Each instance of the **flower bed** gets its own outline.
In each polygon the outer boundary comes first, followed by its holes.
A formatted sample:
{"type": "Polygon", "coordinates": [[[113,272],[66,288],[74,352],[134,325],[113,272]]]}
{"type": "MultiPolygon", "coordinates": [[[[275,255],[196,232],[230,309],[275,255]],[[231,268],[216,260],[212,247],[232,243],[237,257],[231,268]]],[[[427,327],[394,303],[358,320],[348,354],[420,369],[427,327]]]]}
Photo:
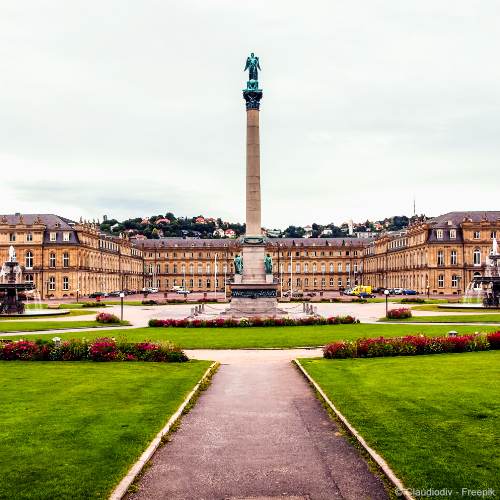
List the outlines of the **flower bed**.
{"type": "Polygon", "coordinates": [[[96,321],[100,323],[107,324],[119,324],[120,320],[116,315],[104,313],[101,313],[96,316],[96,321]]]}
{"type": "Polygon", "coordinates": [[[466,352],[500,349],[500,331],[493,333],[486,334],[482,333],[461,336],[427,337],[420,335],[397,338],[359,339],[355,342],[334,342],[323,347],[324,358],[331,359],[360,358],[394,356],[405,356],[430,354],[466,352]]]}
{"type": "Polygon", "coordinates": [[[22,340],[6,344],[0,344],[0,360],[48,361],[77,361],[88,360],[96,362],[117,361],[179,362],[189,361],[187,357],[180,347],[174,345],[168,341],[159,341],[155,343],[148,342],[140,343],[127,343],[125,339],[117,341],[113,338],[103,338],[91,340],[87,339],[74,339],[62,342],[57,338],[52,341],[46,341],[38,339],[36,341],[22,340]]]}
{"type": "Polygon", "coordinates": [[[106,305],[105,303],[97,302],[84,302],[82,305],[83,308],[89,308],[102,307],[106,307],[106,305]]]}
{"type": "Polygon", "coordinates": [[[393,309],[389,310],[387,314],[387,318],[392,319],[407,319],[412,317],[411,309],[407,308],[399,308],[397,309],[393,309]]]}
{"type": "Polygon", "coordinates": [[[315,318],[311,316],[303,319],[280,318],[282,319],[270,318],[243,318],[239,320],[218,318],[214,319],[206,320],[197,319],[193,320],[185,319],[178,320],[174,319],[169,319],[163,320],[151,319],[148,324],[149,327],[168,327],[201,328],[206,327],[219,328],[252,327],[287,326],[331,325],[338,324],[347,324],[360,323],[353,317],[349,316],[339,317],[341,316],[326,318],[315,318]]]}
{"type": "Polygon", "coordinates": [[[426,302],[424,299],[420,298],[405,298],[401,300],[400,303],[404,304],[408,303],[412,303],[425,304],[426,302]]]}

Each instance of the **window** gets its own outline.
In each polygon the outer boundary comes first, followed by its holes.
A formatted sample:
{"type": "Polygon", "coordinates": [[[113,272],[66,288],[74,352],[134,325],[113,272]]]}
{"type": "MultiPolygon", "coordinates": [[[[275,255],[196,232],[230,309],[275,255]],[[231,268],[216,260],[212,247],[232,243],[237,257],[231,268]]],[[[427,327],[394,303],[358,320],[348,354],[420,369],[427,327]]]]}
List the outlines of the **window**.
{"type": "Polygon", "coordinates": [[[200,251],[198,254],[198,258],[202,258],[202,254],[200,251]]]}
{"type": "Polygon", "coordinates": [[[296,257],[300,257],[300,252],[296,252],[296,257]]]}
{"type": "Polygon", "coordinates": [[[281,262],[280,267],[280,273],[282,273],[284,269],[284,266],[281,262]]]}
{"type": "Polygon", "coordinates": [[[456,239],[456,230],[450,230],[450,239],[456,239]]]}
{"type": "Polygon", "coordinates": [[[152,274],[153,272],[153,265],[151,262],[149,265],[149,273],[152,274]]]}
{"type": "Polygon", "coordinates": [[[308,257],[308,252],[306,252],[308,251],[304,252],[304,256],[307,257],[308,257]]]}
{"type": "Polygon", "coordinates": [[[26,241],[28,242],[32,242],[33,240],[33,235],[31,233],[27,233],[26,236],[26,241]]]}
{"type": "MultiPolygon", "coordinates": [[[[156,269],[156,274],[161,274],[161,265],[159,264],[157,264],[156,269]]],[[[159,286],[158,287],[159,289],[159,286]]]]}
{"type": "Polygon", "coordinates": [[[338,263],[337,269],[338,267],[338,272],[342,272],[342,263],[338,263]]]}
{"type": "Polygon", "coordinates": [[[173,286],[178,286],[177,283],[177,279],[174,279],[173,282],[173,286]]]}
{"type": "Polygon", "coordinates": [[[329,254],[330,257],[333,257],[333,251],[330,251],[329,254]]]}
{"type": "Polygon", "coordinates": [[[457,277],[458,276],[454,275],[452,277],[452,288],[457,288],[457,277]]]}
{"type": "Polygon", "coordinates": [[[207,264],[206,267],[206,273],[209,274],[211,273],[211,268],[210,264],[207,264]]]}
{"type": "Polygon", "coordinates": [[[491,239],[496,239],[497,237],[497,231],[492,231],[491,234],[491,239]]]}
{"type": "Polygon", "coordinates": [[[68,268],[69,266],[69,253],[64,253],[63,256],[63,266],[64,268],[68,268]]]}
{"type": "Polygon", "coordinates": [[[200,263],[197,267],[197,270],[198,274],[202,274],[202,266],[200,263]]]}
{"type": "Polygon", "coordinates": [[[346,263],[346,272],[350,272],[350,263],[346,263]]]}
{"type": "Polygon", "coordinates": [[[325,273],[324,272],[326,271],[326,267],[324,263],[322,263],[321,266],[321,272],[325,273]]]}
{"type": "Polygon", "coordinates": [[[473,262],[475,266],[477,266],[481,265],[481,253],[479,249],[475,249],[473,253],[473,262]]]}
{"type": "Polygon", "coordinates": [[[338,278],[338,286],[341,287],[342,285],[342,278],[338,278]]]}
{"type": "Polygon", "coordinates": [[[340,258],[341,255],[341,251],[338,251],[337,254],[340,258]]]}
{"type": "Polygon", "coordinates": [[[190,288],[193,288],[194,286],[194,280],[192,279],[191,278],[189,282],[190,284],[190,288]]]}
{"type": "Polygon", "coordinates": [[[181,253],[181,258],[185,258],[185,253],[183,253],[185,252],[181,253]]]}
{"type": "Polygon", "coordinates": [[[165,266],[165,274],[169,274],[169,266],[167,263],[165,266]]]}
{"type": "Polygon", "coordinates": [[[166,258],[170,257],[169,256],[169,253],[165,253],[164,256],[166,258]]]}
{"type": "Polygon", "coordinates": [[[227,273],[227,264],[223,264],[223,268],[222,271],[223,273],[227,273]]]}
{"type": "Polygon", "coordinates": [[[438,288],[444,288],[444,277],[443,275],[439,275],[438,278],[438,288]]]}
{"type": "Polygon", "coordinates": [[[51,268],[55,268],[56,266],[56,258],[55,253],[51,253],[49,257],[49,267],[51,268]]]}
{"type": "Polygon", "coordinates": [[[350,255],[350,251],[346,251],[345,255],[348,256],[350,255]]]}
{"type": "MultiPolygon", "coordinates": [[[[161,254],[159,253],[157,253],[157,258],[160,258],[161,256],[161,254]]],[[[160,288],[160,286],[156,287],[159,288],[160,288]]]]}
{"type": "Polygon", "coordinates": [[[158,279],[156,281],[156,288],[160,289],[161,287],[161,281],[162,280],[158,279]]]}
{"type": "Polygon", "coordinates": [[[56,278],[53,277],[49,278],[49,290],[55,290],[55,279],[56,278]]]}
{"type": "Polygon", "coordinates": [[[436,234],[437,239],[443,239],[443,232],[442,230],[438,230],[437,229],[436,234]]]}
{"type": "Polygon", "coordinates": [[[25,267],[28,269],[32,269],[33,267],[33,253],[31,252],[27,252],[25,256],[25,267]]]}
{"type": "Polygon", "coordinates": [[[210,258],[210,254],[211,255],[208,251],[206,254],[206,258],[210,258]]]}
{"type": "Polygon", "coordinates": [[[354,251],[354,256],[357,256],[358,253],[356,252],[358,251],[354,251]]]}
{"type": "Polygon", "coordinates": [[[444,258],[443,251],[438,251],[437,260],[437,265],[441,266],[444,265],[444,258]]]}
{"type": "Polygon", "coordinates": [[[63,241],[70,241],[70,233],[66,232],[64,232],[63,235],[63,241]]]}
{"type": "Polygon", "coordinates": [[[307,263],[305,264],[304,265],[304,272],[307,273],[309,272],[309,264],[307,263]]]}
{"type": "Polygon", "coordinates": [[[300,273],[301,272],[301,268],[300,264],[296,264],[296,273],[300,273]]]}
{"type": "Polygon", "coordinates": [[[313,272],[316,273],[317,271],[317,265],[315,262],[313,265],[313,272]]]}
{"type": "Polygon", "coordinates": [[[480,239],[480,231],[474,231],[474,239],[480,239]]]}
{"type": "Polygon", "coordinates": [[[323,289],[326,285],[326,281],[325,278],[322,278],[321,281],[321,285],[323,289]]]}
{"type": "Polygon", "coordinates": [[[176,274],[178,273],[178,267],[175,263],[173,266],[173,273],[176,274]]]}
{"type": "Polygon", "coordinates": [[[184,274],[186,270],[186,268],[185,264],[182,264],[181,267],[181,273],[184,274]]]}
{"type": "Polygon", "coordinates": [[[307,287],[309,286],[309,280],[307,277],[304,281],[304,286],[307,287]]]}
{"type": "Polygon", "coordinates": [[[169,287],[169,280],[167,279],[165,279],[165,289],[168,289],[169,287]]]}
{"type": "Polygon", "coordinates": [[[334,285],[334,278],[330,278],[330,287],[333,287],[334,285]]]}
{"type": "Polygon", "coordinates": [[[330,272],[333,273],[334,271],[334,264],[332,263],[330,263],[329,268],[330,272]]]}
{"type": "Polygon", "coordinates": [[[211,286],[211,282],[210,279],[207,279],[206,284],[206,286],[209,290],[211,286]]]}
{"type": "Polygon", "coordinates": [[[291,273],[292,267],[292,265],[290,264],[288,264],[288,273],[291,273]]]}
{"type": "Polygon", "coordinates": [[[153,253],[149,253],[149,257],[153,257],[153,253]]]}
{"type": "Polygon", "coordinates": [[[283,257],[283,252],[280,252],[280,255],[278,256],[283,257]]]}
{"type": "Polygon", "coordinates": [[[68,277],[63,277],[63,290],[65,291],[69,290],[69,281],[68,277]]]}
{"type": "Polygon", "coordinates": [[[351,286],[351,281],[349,277],[347,278],[346,279],[346,286],[349,287],[351,286]]]}
{"type": "Polygon", "coordinates": [[[313,283],[314,288],[318,287],[317,286],[317,278],[314,278],[313,283]]]}
{"type": "Polygon", "coordinates": [[[9,236],[10,243],[11,242],[15,242],[16,240],[16,235],[12,233],[9,236]]]}
{"type": "Polygon", "coordinates": [[[173,258],[177,258],[177,253],[173,253],[173,258]]]}
{"type": "Polygon", "coordinates": [[[191,263],[189,267],[189,271],[192,275],[194,272],[194,265],[192,264],[191,263]]]}
{"type": "Polygon", "coordinates": [[[451,265],[457,265],[457,251],[453,250],[451,252],[451,265]]]}
{"type": "Polygon", "coordinates": [[[293,256],[292,255],[292,252],[288,252],[287,255],[289,257],[293,256]]]}
{"type": "Polygon", "coordinates": [[[321,253],[321,257],[325,257],[325,253],[323,250],[321,253]]]}
{"type": "Polygon", "coordinates": [[[25,283],[28,284],[32,284],[34,283],[33,276],[34,275],[29,274],[25,276],[25,283]]]}
{"type": "Polygon", "coordinates": [[[200,279],[198,279],[198,288],[201,288],[202,286],[202,280],[200,279]]]}
{"type": "Polygon", "coordinates": [[[358,264],[356,261],[354,264],[354,271],[357,272],[358,272],[358,264]]]}

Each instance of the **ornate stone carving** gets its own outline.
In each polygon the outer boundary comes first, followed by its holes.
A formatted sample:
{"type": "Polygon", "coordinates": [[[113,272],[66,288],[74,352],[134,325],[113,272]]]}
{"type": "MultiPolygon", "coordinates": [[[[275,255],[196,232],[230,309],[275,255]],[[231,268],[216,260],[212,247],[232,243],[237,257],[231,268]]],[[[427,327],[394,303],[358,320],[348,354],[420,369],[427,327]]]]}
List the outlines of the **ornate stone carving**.
{"type": "Polygon", "coordinates": [[[253,299],[264,298],[277,298],[277,290],[269,290],[263,289],[251,290],[248,289],[244,290],[234,290],[234,288],[231,292],[231,298],[249,298],[253,299]]]}
{"type": "Polygon", "coordinates": [[[5,216],[4,214],[1,220],[2,225],[3,224],[7,224],[8,222],[6,214],[5,216]]]}
{"type": "Polygon", "coordinates": [[[20,215],[20,218],[19,223],[21,224],[25,224],[24,217],[23,215],[20,215]]]}
{"type": "Polygon", "coordinates": [[[484,214],[483,212],[482,219],[481,221],[484,222],[489,222],[486,212],[484,214]]]}
{"type": "Polygon", "coordinates": [[[35,224],[43,224],[42,220],[40,216],[41,215],[37,215],[37,220],[36,218],[35,224]]]}

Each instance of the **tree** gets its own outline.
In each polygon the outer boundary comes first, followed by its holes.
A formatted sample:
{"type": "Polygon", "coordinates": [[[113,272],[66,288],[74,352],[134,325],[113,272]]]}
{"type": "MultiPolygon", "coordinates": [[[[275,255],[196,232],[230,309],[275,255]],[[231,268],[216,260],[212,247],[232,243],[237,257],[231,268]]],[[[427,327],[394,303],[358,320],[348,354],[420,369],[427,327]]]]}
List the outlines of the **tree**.
{"type": "Polygon", "coordinates": [[[155,239],[159,239],[159,234],[157,229],[155,227],[152,232],[152,238],[155,239]]]}

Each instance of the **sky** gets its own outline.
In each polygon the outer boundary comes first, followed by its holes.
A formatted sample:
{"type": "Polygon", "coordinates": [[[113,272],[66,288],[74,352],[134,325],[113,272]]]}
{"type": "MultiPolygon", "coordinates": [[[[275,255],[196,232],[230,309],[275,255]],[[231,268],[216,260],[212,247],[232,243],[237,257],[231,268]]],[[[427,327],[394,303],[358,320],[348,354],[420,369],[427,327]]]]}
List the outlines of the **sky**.
{"type": "Polygon", "coordinates": [[[433,216],[455,210],[498,210],[500,175],[500,2],[496,0],[343,1],[207,0],[115,0],[2,0],[0,21],[0,213],[53,213],[73,219],[124,218],[165,214],[217,217],[233,222],[245,222],[246,111],[242,93],[249,75],[242,70],[251,51],[260,58],[259,86],[263,91],[260,114],[262,225],[267,228],[346,222],[413,214],[414,197],[417,213],[433,216]]]}

